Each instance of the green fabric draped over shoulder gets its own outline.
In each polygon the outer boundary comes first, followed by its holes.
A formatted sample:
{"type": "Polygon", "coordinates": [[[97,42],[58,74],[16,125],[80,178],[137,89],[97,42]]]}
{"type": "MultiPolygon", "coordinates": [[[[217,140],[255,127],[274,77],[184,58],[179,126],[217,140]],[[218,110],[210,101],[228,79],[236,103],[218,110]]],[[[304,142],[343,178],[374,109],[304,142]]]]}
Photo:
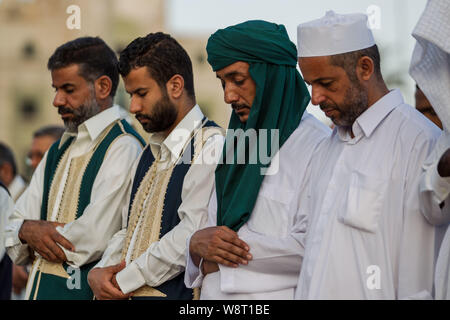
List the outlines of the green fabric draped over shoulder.
{"type": "Polygon", "coordinates": [[[310,96],[303,79],[297,69],[297,52],[295,44],[291,42],[284,26],[259,20],[249,21],[217,31],[209,39],[207,45],[208,61],[215,72],[239,61],[248,62],[249,72],[256,85],[256,95],[252,104],[247,122],[242,124],[234,111],[231,116],[227,133],[221,161],[216,168],[215,175],[217,199],[217,225],[224,225],[236,231],[249,219],[257,198],[258,193],[264,178],[263,172],[269,167],[272,158],[297,127],[310,100],[310,96]],[[244,151],[246,163],[239,160],[244,151]],[[248,138],[256,133],[256,139],[248,138]],[[247,161],[254,159],[255,155],[258,161],[247,161]]]}

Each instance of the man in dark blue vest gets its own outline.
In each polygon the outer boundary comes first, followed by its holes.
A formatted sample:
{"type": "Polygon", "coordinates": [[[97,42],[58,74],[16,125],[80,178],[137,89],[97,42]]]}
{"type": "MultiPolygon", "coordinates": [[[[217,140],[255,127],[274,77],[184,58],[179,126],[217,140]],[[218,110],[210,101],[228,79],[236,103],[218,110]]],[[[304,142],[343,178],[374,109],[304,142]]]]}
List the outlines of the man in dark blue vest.
{"type": "Polygon", "coordinates": [[[73,40],[58,47],[47,63],[51,72],[52,86],[56,91],[53,103],[65,124],[66,130],[61,139],[55,142],[46,154],[35,171],[29,186],[16,204],[15,210],[8,220],[5,242],[9,255],[16,264],[33,263],[26,290],[26,298],[31,299],[93,299],[93,294],[87,283],[87,272],[100,259],[110,237],[121,228],[122,215],[119,209],[125,200],[128,183],[128,174],[131,166],[142,150],[143,140],[128,123],[120,119],[119,106],[112,106],[119,79],[116,54],[99,38],[86,37],[73,40]]]}
{"type": "Polygon", "coordinates": [[[120,55],[119,70],[124,80],[126,90],[131,96],[130,110],[136,117],[147,132],[151,133],[148,145],[132,169],[133,180],[129,203],[124,209],[124,216],[128,217],[127,226],[113,237],[100,263],[89,274],[89,283],[98,299],[121,299],[129,297],[151,299],[193,299],[193,291],[184,287],[184,278],[186,239],[206,221],[208,203],[213,190],[216,161],[223,147],[223,134],[220,128],[204,116],[195,99],[191,59],[179,43],[169,35],[158,32],[133,40],[120,55]]]}

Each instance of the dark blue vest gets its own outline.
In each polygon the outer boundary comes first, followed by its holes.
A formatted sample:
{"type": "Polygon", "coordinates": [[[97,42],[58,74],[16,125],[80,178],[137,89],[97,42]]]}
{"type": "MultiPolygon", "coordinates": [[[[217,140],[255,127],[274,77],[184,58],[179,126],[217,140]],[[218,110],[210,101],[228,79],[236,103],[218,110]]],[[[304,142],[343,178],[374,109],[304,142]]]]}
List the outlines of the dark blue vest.
{"type": "MultiPolygon", "coordinates": [[[[162,237],[176,226],[180,221],[178,214],[178,209],[182,201],[181,196],[184,178],[190,167],[194,154],[194,142],[192,138],[185,151],[177,164],[174,168],[168,184],[163,208],[161,224],[161,231],[160,236],[162,237]]],[[[159,300],[163,299],[176,300],[192,300],[193,296],[193,290],[185,287],[184,280],[184,271],[181,274],[155,288],[156,289],[167,295],[167,297],[137,297],[133,299],[152,299],[159,300]]],[[[138,165],[133,182],[129,208],[128,221],[130,216],[132,203],[142,180],[153,163],[155,159],[152,154],[149,146],[144,151],[138,165]]],[[[212,121],[207,121],[203,127],[219,127],[212,121]]]]}

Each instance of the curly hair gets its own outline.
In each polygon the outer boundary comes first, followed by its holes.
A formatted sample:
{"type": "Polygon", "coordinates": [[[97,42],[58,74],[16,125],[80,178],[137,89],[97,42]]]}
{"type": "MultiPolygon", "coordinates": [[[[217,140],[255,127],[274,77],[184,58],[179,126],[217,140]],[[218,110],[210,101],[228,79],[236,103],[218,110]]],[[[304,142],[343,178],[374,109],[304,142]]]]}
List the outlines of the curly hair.
{"type": "Polygon", "coordinates": [[[189,96],[195,100],[194,83],[193,79],[192,62],[187,53],[177,41],[169,35],[161,32],[151,33],[144,37],[140,37],[132,41],[120,54],[118,66],[119,72],[125,78],[133,68],[146,67],[150,75],[158,84],[163,89],[166,83],[176,74],[182,76],[184,80],[184,86],[189,96]]]}
{"type": "Polygon", "coordinates": [[[68,42],[58,47],[48,61],[47,67],[51,71],[69,66],[77,63],[80,67],[80,74],[86,81],[93,82],[101,76],[106,75],[112,80],[112,86],[110,96],[113,98],[116,92],[119,80],[119,76],[117,68],[118,59],[113,50],[99,37],[81,37],[68,42]]]}

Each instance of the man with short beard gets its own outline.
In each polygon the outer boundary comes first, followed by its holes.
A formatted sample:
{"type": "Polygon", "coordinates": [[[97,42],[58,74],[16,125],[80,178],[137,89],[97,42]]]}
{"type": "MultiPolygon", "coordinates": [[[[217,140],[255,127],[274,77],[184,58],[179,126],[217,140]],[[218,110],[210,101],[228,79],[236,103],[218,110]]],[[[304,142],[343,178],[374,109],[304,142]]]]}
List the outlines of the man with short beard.
{"type": "Polygon", "coordinates": [[[201,287],[201,299],[258,299],[293,299],[302,260],[308,208],[305,204],[310,167],[317,147],[331,132],[328,128],[305,110],[311,98],[297,67],[297,51],[284,26],[261,20],[253,20],[220,29],[209,37],[207,47],[208,61],[222,85],[225,102],[233,108],[222,158],[215,172],[215,192],[210,200],[208,222],[190,238],[186,265],[185,282],[188,287],[201,287]],[[238,160],[242,153],[252,154],[258,148],[265,152],[258,152],[259,159],[249,156],[244,164],[238,160]],[[246,144],[247,136],[257,131],[257,136],[246,144]],[[243,134],[234,134],[240,130],[243,134]]]}
{"type": "Polygon", "coordinates": [[[440,132],[437,128],[414,108],[404,103],[401,93],[397,90],[388,91],[380,71],[380,56],[371,31],[367,26],[367,16],[362,14],[339,15],[329,10],[324,18],[298,25],[298,63],[306,83],[312,87],[312,103],[319,106],[336,126],[330,138],[320,146],[311,169],[311,182],[309,188],[309,218],[305,254],[296,294],[296,299],[398,299],[410,297],[432,289],[435,244],[435,230],[419,212],[419,183],[422,164],[432,149],[440,132]]]}
{"type": "Polygon", "coordinates": [[[111,236],[121,228],[122,213],[120,209],[126,198],[126,191],[129,185],[128,174],[132,164],[142,150],[143,140],[125,121],[120,120],[119,108],[112,104],[119,80],[116,54],[99,38],[85,37],[73,40],[58,47],[47,63],[51,74],[53,87],[56,93],[53,103],[64,122],[66,130],[60,140],[56,141],[45,155],[35,171],[29,186],[17,203],[14,212],[10,217],[6,229],[5,242],[9,255],[16,264],[33,263],[26,290],[26,299],[92,299],[93,295],[87,283],[87,273],[100,258],[111,236]]]}
{"type": "Polygon", "coordinates": [[[124,207],[125,227],[112,238],[102,259],[89,274],[89,283],[97,299],[124,299],[130,296],[134,299],[193,299],[193,290],[185,288],[184,279],[186,239],[207,220],[207,209],[214,185],[214,172],[223,144],[223,133],[217,125],[205,117],[196,103],[191,60],[179,43],[169,35],[159,32],[136,39],[127,46],[120,56],[119,71],[124,79],[125,87],[131,98],[130,109],[147,132],[151,133],[149,143],[131,170],[132,186],[127,203],[124,207]]]}

